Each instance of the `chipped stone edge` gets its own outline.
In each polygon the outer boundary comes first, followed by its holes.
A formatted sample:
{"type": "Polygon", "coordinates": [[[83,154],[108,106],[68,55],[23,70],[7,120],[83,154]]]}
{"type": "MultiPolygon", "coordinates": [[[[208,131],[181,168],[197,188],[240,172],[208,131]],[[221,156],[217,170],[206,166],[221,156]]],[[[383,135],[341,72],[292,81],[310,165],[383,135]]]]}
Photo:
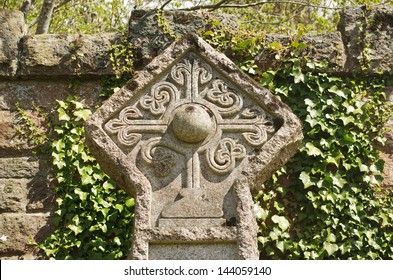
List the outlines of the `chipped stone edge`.
{"type": "MultiPolygon", "coordinates": [[[[149,230],[151,201],[152,197],[150,184],[146,177],[134,166],[128,162],[127,158],[105,132],[102,127],[102,121],[110,118],[114,112],[119,112],[127,102],[161,76],[164,71],[176,63],[189,52],[193,51],[206,58],[216,70],[233,81],[261,106],[268,112],[282,121],[281,127],[265,145],[263,151],[250,157],[249,166],[235,183],[236,195],[238,199],[237,212],[239,223],[237,235],[245,237],[238,242],[239,254],[240,259],[257,259],[258,255],[256,239],[257,227],[253,210],[252,198],[250,190],[254,192],[259,190],[265,180],[269,178],[272,172],[287,161],[295,152],[303,137],[301,122],[286,105],[277,99],[267,90],[261,87],[241,70],[223,54],[219,53],[200,38],[194,34],[188,34],[179,41],[174,43],[142,70],[137,72],[135,76],[121,89],[108,100],[90,117],[85,126],[87,142],[95,158],[105,158],[106,162],[101,164],[111,177],[129,194],[135,197],[136,201],[134,235],[133,247],[130,258],[137,259],[146,259],[148,255],[148,245],[146,231],[149,230]],[[289,152],[285,147],[289,144],[290,148],[289,152]],[[106,146],[105,150],[100,147],[106,146]],[[252,214],[243,215],[247,212],[252,214]]],[[[156,235],[165,234],[158,231],[156,235]]]]}

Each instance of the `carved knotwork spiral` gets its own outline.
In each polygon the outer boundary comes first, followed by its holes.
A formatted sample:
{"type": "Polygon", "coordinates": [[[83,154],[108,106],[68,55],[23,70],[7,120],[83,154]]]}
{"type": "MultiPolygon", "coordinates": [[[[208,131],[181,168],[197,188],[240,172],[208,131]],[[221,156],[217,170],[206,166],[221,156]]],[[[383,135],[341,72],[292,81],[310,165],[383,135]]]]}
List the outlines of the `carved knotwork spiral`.
{"type": "Polygon", "coordinates": [[[168,176],[171,172],[172,167],[176,165],[176,159],[175,152],[168,147],[160,144],[160,138],[153,138],[148,141],[147,144],[142,147],[141,151],[142,159],[147,163],[152,166],[153,166],[154,172],[157,177],[163,177],[168,176]]]}
{"type": "Polygon", "coordinates": [[[200,84],[203,85],[209,82],[212,78],[212,71],[211,67],[207,64],[202,62],[200,67],[197,60],[194,60],[193,75],[195,76],[193,77],[197,82],[198,80],[200,84]]]}
{"type": "Polygon", "coordinates": [[[239,88],[229,83],[221,76],[215,73],[210,65],[192,53],[189,56],[178,62],[158,81],[134,104],[125,108],[119,113],[118,117],[108,121],[103,128],[122,145],[129,146],[134,146],[141,141],[140,153],[144,162],[152,167],[156,176],[161,177],[168,176],[180,155],[186,155],[190,158],[194,157],[193,168],[187,167],[187,177],[198,169],[194,165],[199,165],[199,157],[202,153],[206,154],[208,165],[217,175],[225,175],[231,173],[246,155],[246,147],[260,147],[268,140],[270,133],[274,133],[275,129],[272,117],[265,112],[260,106],[250,105],[243,107],[243,100],[244,96],[239,88]],[[210,115],[203,119],[196,118],[189,124],[190,128],[183,124],[179,128],[176,123],[180,117],[179,109],[184,107],[196,109],[205,107],[209,109],[210,115]],[[199,138],[191,139],[187,133],[197,129],[204,119],[208,119],[212,122],[199,138]],[[181,143],[161,142],[166,131],[171,131],[181,143]],[[200,150],[191,156],[190,145],[197,149],[200,144],[200,150]],[[210,143],[201,141],[208,135],[215,140],[210,143]],[[144,134],[151,135],[149,139],[142,140],[144,134]]]}
{"type": "Polygon", "coordinates": [[[242,159],[246,156],[246,150],[244,146],[238,143],[234,140],[230,138],[225,138],[220,140],[216,148],[210,148],[207,154],[207,160],[211,169],[217,173],[221,174],[225,174],[231,172],[236,166],[236,161],[242,159]]]}
{"type": "Polygon", "coordinates": [[[179,97],[179,93],[177,87],[170,82],[162,81],[152,86],[150,93],[146,95],[140,100],[140,104],[143,109],[148,110],[154,115],[160,115],[164,113],[167,109],[167,105],[171,102],[175,102],[179,97]]]}
{"type": "Polygon", "coordinates": [[[243,103],[241,98],[237,94],[232,91],[228,90],[228,88],[224,81],[220,80],[221,79],[217,79],[212,82],[211,88],[206,89],[201,93],[204,97],[207,100],[213,104],[217,107],[217,111],[224,117],[231,116],[235,115],[241,110],[243,103]]]}
{"type": "Polygon", "coordinates": [[[134,120],[139,119],[143,117],[141,113],[137,108],[133,107],[126,107],[119,113],[119,117],[111,120],[105,124],[105,130],[111,134],[117,134],[117,138],[120,143],[126,146],[132,146],[139,142],[142,136],[142,135],[133,131],[133,127],[131,126],[134,120]]]}

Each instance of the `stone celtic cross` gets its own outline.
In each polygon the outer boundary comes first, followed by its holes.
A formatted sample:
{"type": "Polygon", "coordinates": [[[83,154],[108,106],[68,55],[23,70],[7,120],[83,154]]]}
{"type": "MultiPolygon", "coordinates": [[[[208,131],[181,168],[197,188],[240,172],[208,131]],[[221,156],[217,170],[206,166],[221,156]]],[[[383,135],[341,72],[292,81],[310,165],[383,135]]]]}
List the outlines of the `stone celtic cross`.
{"type": "Polygon", "coordinates": [[[267,177],[293,154],[302,138],[300,122],[285,105],[277,100],[266,90],[260,87],[244,74],[228,59],[214,50],[203,40],[193,35],[189,35],[173,44],[140,72],[91,116],[86,125],[87,139],[93,153],[103,168],[125,191],[136,198],[135,224],[133,238],[133,248],[129,258],[140,259],[251,259],[258,257],[256,242],[256,227],[251,192],[255,192],[267,177]]]}

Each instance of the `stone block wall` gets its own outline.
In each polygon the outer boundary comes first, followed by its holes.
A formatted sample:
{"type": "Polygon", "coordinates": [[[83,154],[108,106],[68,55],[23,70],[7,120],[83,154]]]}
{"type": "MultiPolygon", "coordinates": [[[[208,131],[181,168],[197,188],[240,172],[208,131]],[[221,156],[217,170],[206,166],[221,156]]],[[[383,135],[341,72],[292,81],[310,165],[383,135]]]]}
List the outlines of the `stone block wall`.
{"type": "MultiPolygon", "coordinates": [[[[37,106],[45,112],[50,112],[55,106],[57,100],[64,100],[71,92],[77,95],[89,106],[93,108],[100,103],[99,95],[105,78],[113,76],[117,73],[112,67],[110,54],[113,50],[113,45],[121,43],[121,36],[117,34],[73,35],[27,35],[22,12],[0,9],[0,239],[0,259],[34,259],[40,257],[34,243],[43,240],[54,229],[51,225],[51,212],[55,199],[51,191],[51,176],[49,172],[48,157],[35,152],[36,148],[30,141],[21,138],[17,130],[18,118],[17,110],[21,107],[36,125],[45,129],[45,121],[36,111],[37,106]],[[71,81],[77,77],[79,82],[78,87],[70,89],[71,81]]],[[[372,11],[364,6],[343,11],[337,32],[321,35],[308,35],[302,39],[313,47],[309,57],[315,61],[329,60],[329,64],[323,71],[344,75],[353,72],[368,74],[393,71],[393,8],[380,8],[372,11]]],[[[209,15],[196,13],[191,14],[167,12],[166,17],[176,36],[165,33],[160,29],[155,12],[135,11],[130,25],[135,59],[138,67],[145,65],[176,37],[188,32],[190,25],[195,32],[209,30],[209,15]]],[[[388,134],[388,143],[382,150],[381,156],[385,161],[385,187],[393,187],[393,118],[386,125],[392,129],[388,134]]],[[[276,62],[267,48],[256,57],[256,62],[262,70],[274,67],[276,62]]],[[[286,42],[290,38],[273,34],[265,38],[266,43],[275,41],[286,42]]],[[[220,16],[224,26],[231,25],[232,30],[238,28],[233,18],[220,16]]],[[[388,92],[390,101],[393,101],[393,87],[388,92]]]]}

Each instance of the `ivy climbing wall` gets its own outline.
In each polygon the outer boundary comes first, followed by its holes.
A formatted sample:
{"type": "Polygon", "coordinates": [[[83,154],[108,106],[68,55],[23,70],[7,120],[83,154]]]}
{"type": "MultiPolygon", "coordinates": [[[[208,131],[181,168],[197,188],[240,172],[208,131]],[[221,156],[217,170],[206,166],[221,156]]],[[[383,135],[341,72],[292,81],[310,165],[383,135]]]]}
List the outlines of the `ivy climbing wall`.
{"type": "MultiPolygon", "coordinates": [[[[191,30],[206,36],[212,36],[212,22],[220,22],[234,30],[239,28],[233,17],[217,16],[196,13],[168,12],[162,13],[139,11],[133,14],[134,20],[130,22],[131,37],[115,34],[77,35],[27,35],[22,12],[2,9],[0,13],[0,259],[34,259],[44,257],[37,246],[54,231],[56,197],[54,190],[57,180],[52,172],[53,156],[45,150],[48,138],[56,125],[62,124],[61,105],[70,96],[76,97],[81,104],[92,111],[102,102],[109,91],[113,91],[113,82],[122,74],[131,72],[129,46],[133,46],[135,69],[145,65],[171,42],[191,30]]],[[[322,64],[316,71],[343,77],[353,75],[360,77],[368,77],[382,73],[393,73],[393,10],[388,8],[371,10],[361,6],[343,11],[337,32],[320,35],[307,35],[297,41],[308,46],[307,60],[322,64]]],[[[272,34],[265,36],[253,58],[258,71],[272,71],[284,66],[276,56],[284,57],[291,55],[281,46],[292,41],[290,37],[272,34]]],[[[381,158],[385,161],[382,188],[393,188],[393,118],[384,123],[388,129],[385,133],[387,139],[385,146],[378,146],[381,158]]],[[[391,82],[384,90],[388,101],[393,102],[393,87],[391,82]]],[[[229,56],[233,55],[230,50],[223,49],[229,56]]],[[[84,117],[73,115],[75,119],[84,117]]]]}

